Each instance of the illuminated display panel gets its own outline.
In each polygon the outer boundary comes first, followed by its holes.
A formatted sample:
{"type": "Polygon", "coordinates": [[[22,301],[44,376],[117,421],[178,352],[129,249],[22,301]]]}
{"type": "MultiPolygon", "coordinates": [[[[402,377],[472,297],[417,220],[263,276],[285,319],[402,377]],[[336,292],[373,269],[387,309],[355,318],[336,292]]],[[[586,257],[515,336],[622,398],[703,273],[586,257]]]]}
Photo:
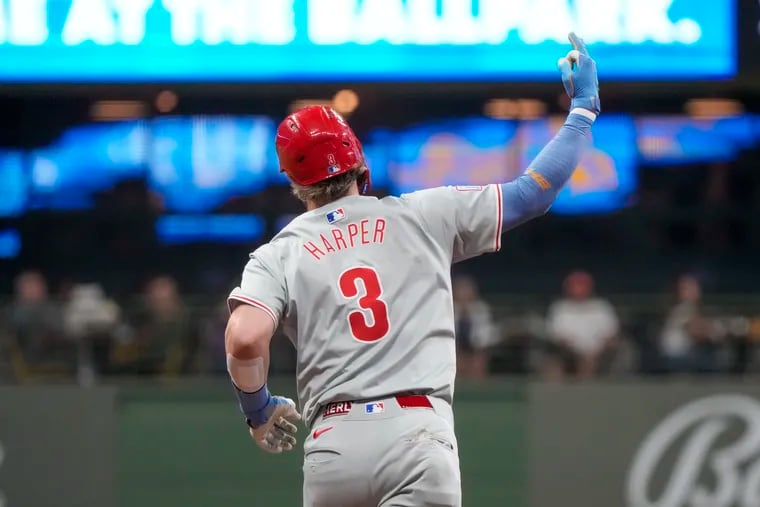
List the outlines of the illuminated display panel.
{"type": "Polygon", "coordinates": [[[373,81],[434,81],[535,80],[556,79],[556,60],[568,51],[567,32],[572,27],[588,41],[603,79],[653,80],[730,77],[737,71],[734,0],[678,0],[642,1],[620,0],[445,0],[439,9],[432,0],[95,0],[1,0],[0,9],[0,82],[202,82],[373,81]]]}

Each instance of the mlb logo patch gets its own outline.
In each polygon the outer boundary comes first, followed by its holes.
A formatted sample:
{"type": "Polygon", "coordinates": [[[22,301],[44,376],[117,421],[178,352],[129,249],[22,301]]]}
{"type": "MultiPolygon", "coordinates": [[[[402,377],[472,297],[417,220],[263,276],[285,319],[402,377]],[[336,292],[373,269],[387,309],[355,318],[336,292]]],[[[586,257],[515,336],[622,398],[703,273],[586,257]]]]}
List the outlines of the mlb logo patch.
{"type": "Polygon", "coordinates": [[[334,210],[327,213],[326,215],[327,221],[331,224],[343,220],[346,216],[343,208],[339,208],[334,210]]]}
{"type": "Polygon", "coordinates": [[[340,168],[336,161],[334,154],[328,154],[327,160],[330,165],[327,167],[327,171],[329,175],[333,175],[338,173],[340,170],[340,168]]]}
{"type": "Polygon", "coordinates": [[[384,403],[382,402],[375,402],[371,403],[367,403],[365,406],[365,410],[367,414],[375,414],[382,413],[384,410],[384,403]]]}

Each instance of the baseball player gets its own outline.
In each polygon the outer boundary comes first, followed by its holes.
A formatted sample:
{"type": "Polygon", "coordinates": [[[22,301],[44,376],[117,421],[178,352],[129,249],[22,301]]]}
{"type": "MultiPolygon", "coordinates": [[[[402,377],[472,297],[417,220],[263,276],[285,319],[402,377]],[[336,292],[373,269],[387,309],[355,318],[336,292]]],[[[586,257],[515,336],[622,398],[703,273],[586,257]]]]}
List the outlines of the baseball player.
{"type": "Polygon", "coordinates": [[[451,407],[455,374],[455,347],[450,264],[500,249],[501,233],[546,212],[576,166],[590,130],[600,110],[596,67],[581,39],[570,33],[573,50],[558,62],[564,86],[571,99],[571,110],[563,127],[522,176],[511,182],[480,187],[443,187],[382,199],[365,196],[371,179],[359,141],[347,123],[334,111],[325,107],[307,107],[287,117],[277,129],[276,146],[281,168],[291,180],[294,193],[308,208],[268,243],[251,254],[238,287],[228,296],[231,313],[226,333],[227,367],[252,437],[265,452],[278,453],[294,449],[299,414],[292,400],[270,394],[266,386],[271,338],[279,324],[297,349],[297,389],[307,433],[305,442],[303,504],[308,507],[461,506],[461,493],[458,454],[451,407]]]}

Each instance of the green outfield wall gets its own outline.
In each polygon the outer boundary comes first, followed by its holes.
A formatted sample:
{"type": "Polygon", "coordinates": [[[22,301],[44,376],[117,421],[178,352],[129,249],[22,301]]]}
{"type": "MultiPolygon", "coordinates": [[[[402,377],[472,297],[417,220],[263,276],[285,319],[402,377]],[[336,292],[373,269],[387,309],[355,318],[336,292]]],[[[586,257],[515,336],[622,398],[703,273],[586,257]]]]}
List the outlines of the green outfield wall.
{"type": "MultiPolygon", "coordinates": [[[[457,433],[459,438],[465,507],[686,507],[694,504],[715,507],[758,507],[760,503],[760,382],[756,379],[708,380],[668,380],[566,385],[498,381],[458,385],[455,408],[457,433]]],[[[239,415],[229,383],[221,379],[89,389],[58,387],[0,387],[0,507],[278,507],[301,506],[301,452],[275,456],[263,454],[250,440],[239,415]]],[[[290,394],[291,381],[271,382],[277,393],[290,394]]]]}
{"type": "MultiPolygon", "coordinates": [[[[201,383],[194,386],[168,387],[161,389],[124,389],[119,399],[118,462],[117,488],[120,507],[206,507],[220,505],[228,507],[274,506],[278,507],[299,506],[301,499],[301,452],[277,456],[264,455],[250,440],[233,402],[234,398],[227,384],[201,383]]],[[[519,384],[505,382],[480,385],[461,385],[457,391],[456,428],[459,437],[465,506],[525,506],[527,489],[525,433],[526,411],[524,388],[519,384]]],[[[285,382],[279,390],[275,382],[276,391],[291,395],[285,382]]]]}
{"type": "Polygon", "coordinates": [[[116,447],[115,430],[117,426],[116,390],[110,388],[86,389],[42,386],[36,387],[0,387],[0,507],[108,507],[116,505],[116,447]]]}

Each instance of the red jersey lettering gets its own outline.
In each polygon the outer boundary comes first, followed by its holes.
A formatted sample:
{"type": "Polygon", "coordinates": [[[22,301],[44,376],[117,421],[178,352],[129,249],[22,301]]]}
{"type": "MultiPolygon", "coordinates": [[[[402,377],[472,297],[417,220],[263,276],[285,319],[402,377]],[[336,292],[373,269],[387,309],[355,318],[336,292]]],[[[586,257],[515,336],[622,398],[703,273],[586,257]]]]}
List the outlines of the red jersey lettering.
{"type": "Polygon", "coordinates": [[[355,247],[355,243],[354,239],[358,236],[359,232],[359,228],[356,223],[350,223],[347,227],[349,238],[349,242],[351,247],[355,247]]]}
{"type": "Polygon", "coordinates": [[[365,219],[360,222],[361,238],[361,244],[364,245],[369,244],[369,233],[368,226],[369,220],[365,219]]]}
{"type": "Polygon", "coordinates": [[[373,237],[373,242],[376,243],[382,244],[384,240],[384,234],[386,223],[385,219],[376,219],[373,237]]]}
{"type": "Polygon", "coordinates": [[[331,252],[335,252],[335,248],[331,245],[329,241],[324,235],[320,234],[320,237],[326,250],[326,252],[330,253],[331,252]]]}
{"type": "Polygon", "coordinates": [[[331,229],[329,234],[320,234],[316,241],[310,241],[304,244],[304,248],[317,260],[319,260],[328,254],[365,245],[382,244],[384,240],[384,236],[387,225],[387,220],[380,218],[376,219],[364,219],[357,223],[354,222],[346,224],[345,227],[335,227],[331,229]],[[318,246],[320,243],[322,247],[318,246]]]}
{"type": "Polygon", "coordinates": [[[309,253],[317,260],[320,260],[321,257],[325,255],[325,254],[317,245],[312,242],[309,242],[303,245],[309,253]]]}
{"type": "Polygon", "coordinates": [[[337,228],[332,229],[332,234],[337,246],[338,250],[349,248],[348,247],[345,240],[344,241],[342,230],[337,228]]]}

